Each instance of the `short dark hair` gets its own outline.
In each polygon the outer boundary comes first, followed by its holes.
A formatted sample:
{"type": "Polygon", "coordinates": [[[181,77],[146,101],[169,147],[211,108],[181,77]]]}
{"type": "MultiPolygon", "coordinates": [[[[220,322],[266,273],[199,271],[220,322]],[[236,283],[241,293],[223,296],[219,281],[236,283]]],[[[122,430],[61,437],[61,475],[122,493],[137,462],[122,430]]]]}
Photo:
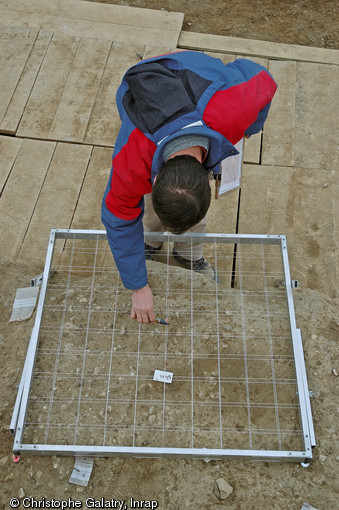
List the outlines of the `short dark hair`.
{"type": "Polygon", "coordinates": [[[187,155],[182,155],[169,159],[161,168],[153,187],[152,196],[152,201],[154,209],[164,227],[169,231],[176,234],[182,234],[202,220],[206,214],[210,205],[211,197],[211,192],[209,184],[209,177],[208,173],[201,163],[194,157],[187,155]]]}

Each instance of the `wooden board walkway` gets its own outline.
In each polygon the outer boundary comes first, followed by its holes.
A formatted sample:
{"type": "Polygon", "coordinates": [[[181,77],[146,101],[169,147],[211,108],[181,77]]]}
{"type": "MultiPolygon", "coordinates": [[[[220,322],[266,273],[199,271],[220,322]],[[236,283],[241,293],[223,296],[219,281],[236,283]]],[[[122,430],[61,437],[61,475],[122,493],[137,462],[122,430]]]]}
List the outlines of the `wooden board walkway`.
{"type": "Polygon", "coordinates": [[[208,231],[225,232],[287,234],[293,274],[304,285],[337,295],[338,249],[335,240],[338,233],[338,151],[337,146],[339,113],[336,101],[339,81],[338,52],[319,48],[295,47],[257,41],[253,44],[241,39],[181,32],[182,15],[100,4],[78,0],[61,0],[51,3],[40,0],[0,0],[0,11],[3,23],[0,27],[0,163],[1,217],[0,254],[43,263],[50,228],[102,228],[100,218],[101,198],[109,175],[112,151],[120,123],[115,103],[115,93],[124,72],[133,64],[152,55],[193,48],[205,51],[227,63],[237,58],[250,58],[268,67],[278,84],[278,89],[263,131],[245,142],[243,178],[241,188],[212,203],[208,221],[208,231]],[[115,38],[122,26],[126,33],[134,27],[135,36],[132,43],[128,35],[120,40],[115,38]],[[167,19],[168,36],[158,37],[167,19]],[[115,7],[114,24],[108,14],[115,7]],[[67,29],[61,27],[67,18],[67,29]]]}
{"type": "Polygon", "coordinates": [[[26,27],[55,32],[56,30],[65,34],[63,35],[84,36],[94,38],[108,39],[130,44],[137,42],[147,44],[162,44],[176,47],[182,26],[184,14],[177,12],[169,12],[160,10],[146,9],[89,2],[82,0],[55,0],[51,2],[44,0],[0,0],[0,13],[1,25],[13,27],[26,27]]]}

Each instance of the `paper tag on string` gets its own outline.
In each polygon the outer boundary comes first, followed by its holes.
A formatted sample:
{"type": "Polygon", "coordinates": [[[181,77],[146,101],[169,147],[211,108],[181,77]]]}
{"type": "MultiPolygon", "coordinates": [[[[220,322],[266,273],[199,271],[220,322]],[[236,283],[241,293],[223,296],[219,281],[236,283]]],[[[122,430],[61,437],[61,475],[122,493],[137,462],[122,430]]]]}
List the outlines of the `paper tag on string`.
{"type": "Polygon", "coordinates": [[[172,383],[173,375],[173,373],[165,371],[157,370],[155,370],[153,380],[165,383],[172,383]]]}

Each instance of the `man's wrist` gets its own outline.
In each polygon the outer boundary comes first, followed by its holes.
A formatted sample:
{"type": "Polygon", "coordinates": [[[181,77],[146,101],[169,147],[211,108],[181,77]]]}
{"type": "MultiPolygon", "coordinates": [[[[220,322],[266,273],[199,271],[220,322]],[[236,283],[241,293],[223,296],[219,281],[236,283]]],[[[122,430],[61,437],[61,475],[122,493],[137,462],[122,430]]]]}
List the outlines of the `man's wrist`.
{"type": "Polygon", "coordinates": [[[147,283],[145,286],[138,289],[132,289],[133,294],[134,293],[137,293],[146,289],[149,289],[149,285],[147,283]]]}

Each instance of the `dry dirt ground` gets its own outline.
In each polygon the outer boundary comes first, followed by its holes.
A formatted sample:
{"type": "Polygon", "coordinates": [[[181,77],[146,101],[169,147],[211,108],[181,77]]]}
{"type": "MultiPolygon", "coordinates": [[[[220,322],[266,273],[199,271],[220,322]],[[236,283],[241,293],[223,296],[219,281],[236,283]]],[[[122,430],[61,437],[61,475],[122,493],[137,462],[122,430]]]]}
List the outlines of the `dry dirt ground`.
{"type": "MultiPolygon", "coordinates": [[[[308,469],[295,464],[242,461],[209,462],[172,459],[96,459],[88,488],[77,487],[68,483],[75,459],[69,457],[24,457],[16,465],[12,460],[12,438],[8,430],[17,387],[19,382],[28,341],[33,324],[33,318],[23,323],[8,323],[16,288],[27,286],[31,277],[41,272],[42,268],[7,259],[1,261],[0,298],[1,321],[0,344],[2,353],[0,399],[0,434],[1,450],[0,454],[1,486],[0,509],[8,509],[12,497],[65,500],[69,499],[82,501],[84,509],[86,499],[125,500],[127,505],[130,497],[142,500],[156,500],[162,510],[227,508],[231,510],[284,509],[300,510],[305,500],[320,510],[339,508],[338,477],[339,464],[338,437],[338,402],[336,396],[338,380],[335,374],[339,372],[337,353],[338,325],[338,301],[316,289],[305,288],[295,291],[294,297],[298,327],[302,330],[309,385],[314,393],[312,405],[317,442],[313,461],[308,469]],[[214,481],[222,476],[235,489],[229,499],[220,502],[213,494],[214,481]]],[[[334,1],[247,1],[200,0],[192,2],[180,0],[158,1],[108,1],[131,6],[172,10],[185,12],[184,30],[322,47],[337,48],[338,4],[334,1]]]]}
{"type": "Polygon", "coordinates": [[[183,30],[204,33],[244,38],[329,48],[339,48],[338,28],[339,16],[339,8],[337,0],[203,0],[127,0],[100,0],[104,3],[181,12],[185,13],[183,30]]]}
{"type": "MultiPolygon", "coordinates": [[[[26,498],[68,500],[81,501],[85,507],[87,498],[113,500],[125,500],[128,509],[130,497],[141,500],[156,500],[159,508],[169,510],[202,508],[207,510],[217,508],[240,509],[287,509],[300,510],[305,500],[320,510],[337,508],[338,498],[337,477],[339,462],[339,452],[337,448],[337,403],[334,397],[337,386],[337,378],[332,370],[338,370],[336,339],[338,335],[337,301],[316,290],[300,289],[294,292],[297,324],[302,329],[310,389],[315,393],[312,404],[318,446],[314,452],[314,459],[309,468],[303,468],[300,464],[257,462],[247,460],[213,461],[206,464],[203,460],[96,458],[88,488],[68,484],[74,461],[73,457],[23,456],[17,464],[12,461],[13,439],[8,430],[17,385],[19,381],[26,349],[34,318],[21,323],[9,323],[15,288],[28,285],[29,277],[41,271],[41,267],[6,259],[1,262],[1,274],[7,274],[0,282],[1,318],[2,328],[0,342],[2,353],[2,383],[0,389],[0,417],[2,425],[0,432],[1,450],[0,458],[2,485],[0,500],[1,508],[7,509],[9,500],[14,497],[26,498]],[[214,481],[223,477],[234,489],[230,499],[219,501],[213,493],[214,481]]],[[[36,433],[33,428],[29,433],[34,443],[36,433]]],[[[131,321],[126,314],[127,328],[131,321]]]]}

